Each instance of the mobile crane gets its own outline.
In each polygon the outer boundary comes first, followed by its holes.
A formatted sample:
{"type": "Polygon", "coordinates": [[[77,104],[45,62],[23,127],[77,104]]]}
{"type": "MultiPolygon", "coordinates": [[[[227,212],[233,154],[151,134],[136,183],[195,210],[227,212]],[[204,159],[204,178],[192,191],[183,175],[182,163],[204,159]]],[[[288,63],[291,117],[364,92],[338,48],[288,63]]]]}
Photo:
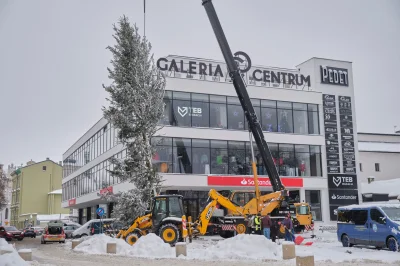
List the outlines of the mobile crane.
{"type": "MultiPolygon", "coordinates": [[[[252,135],[254,138],[266,169],[274,192],[261,196],[258,184],[258,179],[256,165],[254,158],[254,153],[252,148],[252,166],[254,178],[255,190],[255,198],[252,199],[243,206],[236,204],[213,189],[209,190],[209,198],[212,199],[199,215],[199,219],[193,222],[190,215],[186,223],[186,217],[182,212],[182,196],[178,196],[180,213],[177,215],[171,215],[171,211],[168,208],[160,213],[156,209],[153,204],[152,211],[147,212],[145,216],[138,217],[128,229],[122,230],[118,233],[117,238],[125,239],[128,243],[132,245],[142,236],[150,232],[154,232],[160,236],[165,242],[173,244],[179,241],[185,241],[187,236],[191,242],[192,236],[198,234],[202,235],[206,234],[208,224],[216,209],[221,206],[229,211],[231,215],[223,217],[222,223],[234,226],[236,232],[240,234],[246,232],[247,227],[245,222],[248,216],[269,214],[274,213],[280,213],[279,209],[289,210],[289,201],[288,192],[282,183],[273,161],[272,156],[267,143],[264,138],[263,132],[255,111],[252,105],[239,69],[235,61],[223,31],[211,0],[202,0],[202,4],[205,8],[216,37],[227,65],[229,74],[233,81],[234,86],[249,125],[250,137],[250,146],[253,147],[252,142],[252,135]],[[165,217],[161,219],[157,218],[161,213],[165,217]]],[[[303,224],[312,224],[308,203],[301,203],[296,206],[295,212],[298,217],[304,214],[300,211],[303,206],[308,210],[301,219],[303,224]]],[[[165,201],[168,196],[160,196],[152,198],[155,203],[165,201]]]]}
{"type": "MultiPolygon", "coordinates": [[[[218,205],[221,205],[231,211],[232,215],[240,215],[231,219],[231,223],[235,223],[236,230],[240,233],[244,232],[245,225],[244,218],[248,215],[263,214],[269,214],[281,208],[289,209],[289,199],[288,192],[282,183],[276,168],[268,145],[264,138],[263,132],[247,91],[239,69],[228,43],[211,0],[201,0],[204,7],[226,63],[229,75],[230,76],[249,125],[250,137],[250,142],[252,142],[252,135],[253,135],[272,186],[274,192],[261,197],[258,185],[258,178],[253,149],[252,150],[252,167],[254,176],[255,192],[255,197],[244,206],[235,206],[234,203],[214,190],[210,190],[209,195],[213,200],[207,205],[196,222],[191,223],[191,217],[188,217],[189,221],[189,236],[195,230],[201,234],[204,234],[211,217],[218,205]],[[237,228],[241,228],[239,232],[237,228]]],[[[294,207],[298,208],[307,207],[308,213],[302,223],[312,224],[312,221],[308,204],[304,203],[294,207]]],[[[224,223],[228,220],[224,219],[224,223]]],[[[252,143],[249,144],[252,148],[252,143]]]]}

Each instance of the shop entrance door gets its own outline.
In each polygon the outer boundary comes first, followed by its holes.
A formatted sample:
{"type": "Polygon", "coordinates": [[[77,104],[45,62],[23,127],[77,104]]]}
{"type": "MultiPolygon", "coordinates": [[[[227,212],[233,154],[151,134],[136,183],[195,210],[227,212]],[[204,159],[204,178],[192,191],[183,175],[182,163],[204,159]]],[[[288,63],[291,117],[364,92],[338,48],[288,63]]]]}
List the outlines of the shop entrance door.
{"type": "Polygon", "coordinates": [[[199,212],[199,200],[197,199],[183,199],[183,202],[184,212],[186,216],[187,217],[192,216],[192,219],[193,221],[198,218],[197,217],[199,212]]]}

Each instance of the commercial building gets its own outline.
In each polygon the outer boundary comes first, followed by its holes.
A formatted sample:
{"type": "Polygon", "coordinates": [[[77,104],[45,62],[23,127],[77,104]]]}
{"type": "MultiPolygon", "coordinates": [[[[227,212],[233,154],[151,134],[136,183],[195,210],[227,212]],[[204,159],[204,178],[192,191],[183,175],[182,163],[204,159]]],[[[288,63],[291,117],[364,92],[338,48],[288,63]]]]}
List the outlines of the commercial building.
{"type": "Polygon", "coordinates": [[[39,162],[29,161],[26,166],[17,169],[11,173],[12,181],[11,223],[18,228],[23,228],[29,225],[40,225],[37,218],[38,215],[49,214],[68,214],[70,209],[61,207],[62,189],[61,191],[62,170],[62,166],[54,162],[47,158],[45,161],[39,162]]]}
{"type": "MultiPolygon", "coordinates": [[[[298,65],[296,69],[285,69],[252,65],[247,54],[240,66],[251,98],[283,183],[290,191],[291,198],[310,203],[316,221],[328,221],[335,218],[333,210],[341,205],[357,203],[360,196],[358,189],[358,154],[354,100],[353,74],[351,62],[317,58],[312,58],[298,65]]],[[[184,195],[184,208],[188,215],[196,216],[207,201],[209,189],[226,190],[249,190],[254,188],[250,164],[251,157],[248,128],[243,111],[223,62],[211,60],[178,56],[170,56],[158,59],[157,64],[167,77],[167,85],[164,101],[166,105],[164,118],[160,122],[165,126],[159,133],[163,139],[152,161],[165,180],[162,189],[164,193],[178,193],[184,195]]],[[[64,171],[62,184],[63,194],[62,206],[78,209],[79,223],[96,217],[95,210],[102,202],[99,195],[107,191],[116,193],[132,188],[130,183],[122,183],[105,171],[113,167],[107,159],[113,156],[121,158],[127,156],[123,146],[117,142],[115,129],[105,119],[101,119],[63,154],[64,171]]],[[[260,188],[265,191],[273,191],[255,147],[260,188]]],[[[112,212],[112,204],[108,204],[108,213],[112,212]]]]}
{"type": "Polygon", "coordinates": [[[360,161],[359,160],[360,180],[364,183],[371,182],[372,180],[379,181],[400,178],[400,134],[389,134],[367,133],[358,133],[358,138],[360,161]]]}

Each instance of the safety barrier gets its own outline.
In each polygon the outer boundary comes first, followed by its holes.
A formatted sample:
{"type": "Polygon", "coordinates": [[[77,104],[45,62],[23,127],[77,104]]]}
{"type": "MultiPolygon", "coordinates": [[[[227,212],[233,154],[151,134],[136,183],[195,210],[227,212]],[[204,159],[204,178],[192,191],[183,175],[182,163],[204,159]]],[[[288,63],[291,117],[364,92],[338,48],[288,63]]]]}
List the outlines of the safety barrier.
{"type": "Polygon", "coordinates": [[[336,232],[337,230],[337,226],[335,225],[321,225],[319,228],[320,231],[322,232],[326,231],[331,232],[336,232]]]}
{"type": "Polygon", "coordinates": [[[176,243],[175,247],[176,253],[176,257],[179,257],[181,255],[187,256],[187,244],[184,242],[180,242],[176,243]]]}

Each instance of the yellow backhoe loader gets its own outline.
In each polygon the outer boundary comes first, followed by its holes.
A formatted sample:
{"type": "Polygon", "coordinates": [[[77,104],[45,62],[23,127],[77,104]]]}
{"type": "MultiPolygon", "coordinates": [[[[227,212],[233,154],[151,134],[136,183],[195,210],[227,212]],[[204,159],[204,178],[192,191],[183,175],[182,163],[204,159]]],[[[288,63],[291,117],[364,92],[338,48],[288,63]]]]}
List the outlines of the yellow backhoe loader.
{"type": "Polygon", "coordinates": [[[159,195],[152,198],[151,210],[146,211],[145,215],[137,218],[130,227],[119,231],[116,238],[124,239],[127,243],[131,245],[135,244],[140,237],[148,234],[149,233],[154,233],[160,237],[166,243],[174,245],[178,242],[185,241],[188,236],[188,231],[186,227],[186,217],[183,212],[182,195],[159,195]]]}

